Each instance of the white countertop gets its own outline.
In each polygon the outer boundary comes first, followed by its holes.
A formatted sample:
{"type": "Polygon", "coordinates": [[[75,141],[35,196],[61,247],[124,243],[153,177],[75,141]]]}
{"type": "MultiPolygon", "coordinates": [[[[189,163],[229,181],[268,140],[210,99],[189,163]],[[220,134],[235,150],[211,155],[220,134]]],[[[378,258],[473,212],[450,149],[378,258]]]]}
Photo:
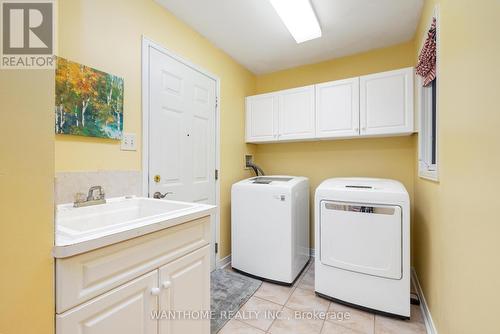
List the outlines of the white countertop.
{"type": "Polygon", "coordinates": [[[72,256],[151,233],[214,214],[216,207],[212,205],[153,199],[140,197],[128,196],[109,199],[106,204],[78,208],[74,208],[72,204],[63,204],[57,206],[55,226],[55,245],[53,249],[53,256],[58,259],[72,256]]]}

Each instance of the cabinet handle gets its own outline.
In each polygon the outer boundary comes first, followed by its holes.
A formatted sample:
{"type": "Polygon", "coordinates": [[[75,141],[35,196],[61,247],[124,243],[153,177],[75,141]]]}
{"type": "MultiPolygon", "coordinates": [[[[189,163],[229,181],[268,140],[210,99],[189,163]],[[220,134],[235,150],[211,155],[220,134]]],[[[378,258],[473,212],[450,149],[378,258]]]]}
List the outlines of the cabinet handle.
{"type": "Polygon", "coordinates": [[[151,295],[156,296],[158,296],[159,295],[161,291],[160,288],[156,287],[153,287],[151,290],[151,295]]]}
{"type": "Polygon", "coordinates": [[[172,285],[171,281],[164,281],[162,284],[162,288],[165,289],[171,288],[169,287],[172,285]]]}

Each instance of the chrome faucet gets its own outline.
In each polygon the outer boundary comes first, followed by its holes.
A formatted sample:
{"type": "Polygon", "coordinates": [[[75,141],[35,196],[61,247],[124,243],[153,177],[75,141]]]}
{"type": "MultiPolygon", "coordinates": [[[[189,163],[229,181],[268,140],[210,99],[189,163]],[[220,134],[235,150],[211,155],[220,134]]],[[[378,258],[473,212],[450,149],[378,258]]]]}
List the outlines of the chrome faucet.
{"type": "Polygon", "coordinates": [[[77,193],[75,196],[74,207],[82,207],[94,205],[102,204],[106,203],[104,190],[102,186],[93,186],[89,188],[86,198],[84,193],[77,193]]]}

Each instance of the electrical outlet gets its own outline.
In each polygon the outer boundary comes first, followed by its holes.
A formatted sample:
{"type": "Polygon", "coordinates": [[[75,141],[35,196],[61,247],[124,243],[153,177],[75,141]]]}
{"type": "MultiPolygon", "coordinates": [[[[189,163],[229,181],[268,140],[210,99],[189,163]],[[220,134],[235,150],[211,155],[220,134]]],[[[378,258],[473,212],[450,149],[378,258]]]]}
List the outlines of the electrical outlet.
{"type": "Polygon", "coordinates": [[[247,154],[245,156],[245,169],[250,171],[251,167],[248,166],[249,163],[253,163],[253,155],[247,154]]]}
{"type": "Polygon", "coordinates": [[[123,133],[121,144],[121,150],[128,151],[137,151],[136,134],[134,133],[123,133]]]}

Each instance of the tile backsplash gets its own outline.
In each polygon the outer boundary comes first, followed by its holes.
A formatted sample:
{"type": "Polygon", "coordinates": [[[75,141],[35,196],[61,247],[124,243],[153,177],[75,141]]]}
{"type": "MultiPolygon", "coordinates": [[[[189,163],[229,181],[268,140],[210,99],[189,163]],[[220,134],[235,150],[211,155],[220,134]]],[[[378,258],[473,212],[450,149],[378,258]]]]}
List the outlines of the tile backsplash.
{"type": "Polygon", "coordinates": [[[91,186],[98,185],[102,186],[106,194],[106,198],[116,197],[128,195],[141,195],[142,181],[142,176],[140,171],[79,171],[77,172],[57,172],[55,178],[55,200],[56,204],[66,203],[70,203],[74,201],[74,197],[77,192],[82,192],[86,194],[91,186]]]}

